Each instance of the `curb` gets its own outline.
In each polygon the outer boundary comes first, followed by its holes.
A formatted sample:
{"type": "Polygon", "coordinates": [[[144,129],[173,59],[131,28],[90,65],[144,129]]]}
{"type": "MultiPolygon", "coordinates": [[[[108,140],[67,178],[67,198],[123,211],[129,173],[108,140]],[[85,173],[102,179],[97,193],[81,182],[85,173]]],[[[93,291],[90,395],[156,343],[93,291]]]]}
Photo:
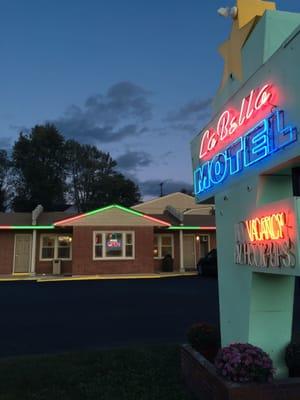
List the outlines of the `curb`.
{"type": "Polygon", "coordinates": [[[102,280],[126,280],[149,279],[164,279],[178,277],[186,277],[197,276],[197,272],[188,272],[186,273],[160,274],[136,275],[103,275],[81,276],[59,277],[50,277],[52,276],[40,277],[16,276],[14,277],[0,278],[0,282],[11,282],[28,281],[40,283],[49,282],[54,282],[77,281],[102,280]]]}
{"type": "Polygon", "coordinates": [[[150,279],[162,279],[178,277],[184,277],[197,276],[197,273],[191,273],[181,274],[177,274],[167,275],[159,275],[161,274],[153,275],[127,275],[105,276],[78,276],[62,278],[56,277],[58,278],[38,278],[36,283],[53,282],[77,281],[102,280],[127,280],[150,279]]]}

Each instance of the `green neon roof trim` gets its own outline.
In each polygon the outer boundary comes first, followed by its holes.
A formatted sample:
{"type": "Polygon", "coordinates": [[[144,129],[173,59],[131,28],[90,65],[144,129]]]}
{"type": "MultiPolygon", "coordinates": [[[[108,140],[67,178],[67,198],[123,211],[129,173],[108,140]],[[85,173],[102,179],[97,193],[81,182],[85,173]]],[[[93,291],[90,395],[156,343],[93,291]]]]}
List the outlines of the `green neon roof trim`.
{"type": "Polygon", "coordinates": [[[89,216],[95,214],[99,212],[105,211],[112,208],[116,208],[126,212],[130,213],[134,215],[141,216],[145,215],[139,212],[119,205],[111,205],[109,206],[108,206],[91,211],[81,215],[82,216],[89,216]]]}
{"type": "Polygon", "coordinates": [[[25,226],[21,225],[12,225],[11,228],[14,229],[54,229],[54,225],[39,225],[31,226],[27,225],[29,226],[23,225],[25,226]]]}
{"type": "Polygon", "coordinates": [[[169,226],[170,224],[165,221],[149,216],[138,211],[115,204],[107,206],[85,213],[84,213],[71,217],[58,221],[53,224],[56,226],[58,226],[64,223],[74,221],[78,219],[96,214],[113,208],[116,208],[123,211],[136,216],[143,217],[150,220],[156,221],[162,224],[162,225],[169,226]]]}

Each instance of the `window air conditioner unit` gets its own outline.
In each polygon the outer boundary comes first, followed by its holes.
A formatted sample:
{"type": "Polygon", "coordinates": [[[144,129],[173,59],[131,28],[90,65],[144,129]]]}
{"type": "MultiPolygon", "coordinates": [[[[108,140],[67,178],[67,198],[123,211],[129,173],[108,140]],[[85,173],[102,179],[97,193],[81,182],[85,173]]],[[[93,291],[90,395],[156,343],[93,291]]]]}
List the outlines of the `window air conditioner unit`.
{"type": "Polygon", "coordinates": [[[61,260],[58,259],[54,259],[53,262],[53,275],[60,275],[61,273],[61,260]]]}

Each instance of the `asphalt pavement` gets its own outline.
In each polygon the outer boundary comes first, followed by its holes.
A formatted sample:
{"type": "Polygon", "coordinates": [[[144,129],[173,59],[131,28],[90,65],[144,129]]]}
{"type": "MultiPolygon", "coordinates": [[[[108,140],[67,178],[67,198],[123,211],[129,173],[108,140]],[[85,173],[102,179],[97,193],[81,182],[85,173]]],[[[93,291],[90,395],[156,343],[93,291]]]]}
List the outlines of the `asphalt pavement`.
{"type": "MultiPolygon", "coordinates": [[[[6,282],[0,283],[1,322],[0,327],[0,357],[6,356],[39,353],[52,353],[88,349],[100,349],[148,344],[180,343],[185,342],[187,329],[193,322],[204,321],[217,324],[219,316],[217,280],[212,278],[183,277],[181,278],[153,279],[50,282],[39,283],[30,281],[6,282]]],[[[294,321],[294,329],[300,331],[300,303],[299,290],[297,286],[294,321]]]]}
{"type": "Polygon", "coordinates": [[[29,281],[3,282],[0,285],[1,322],[0,327],[0,356],[56,352],[98,348],[106,348],[144,344],[181,343],[185,341],[185,332],[191,324],[198,321],[206,321],[214,323],[218,322],[218,296],[216,279],[184,278],[130,280],[78,281],[39,283],[29,281]]]}

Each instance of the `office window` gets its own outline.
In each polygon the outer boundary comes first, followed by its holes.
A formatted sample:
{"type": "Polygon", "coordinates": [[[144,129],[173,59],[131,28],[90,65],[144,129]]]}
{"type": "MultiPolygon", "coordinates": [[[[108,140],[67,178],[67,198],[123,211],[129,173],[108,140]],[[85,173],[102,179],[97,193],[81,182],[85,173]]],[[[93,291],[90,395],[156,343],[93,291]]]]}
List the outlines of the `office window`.
{"type": "Polygon", "coordinates": [[[125,232],[119,231],[115,232],[111,231],[112,232],[94,232],[94,259],[134,259],[134,232],[125,232]]]}
{"type": "Polygon", "coordinates": [[[49,260],[58,259],[67,260],[71,260],[72,242],[72,236],[68,234],[64,235],[41,235],[40,248],[40,260],[48,261],[49,260]]]}

